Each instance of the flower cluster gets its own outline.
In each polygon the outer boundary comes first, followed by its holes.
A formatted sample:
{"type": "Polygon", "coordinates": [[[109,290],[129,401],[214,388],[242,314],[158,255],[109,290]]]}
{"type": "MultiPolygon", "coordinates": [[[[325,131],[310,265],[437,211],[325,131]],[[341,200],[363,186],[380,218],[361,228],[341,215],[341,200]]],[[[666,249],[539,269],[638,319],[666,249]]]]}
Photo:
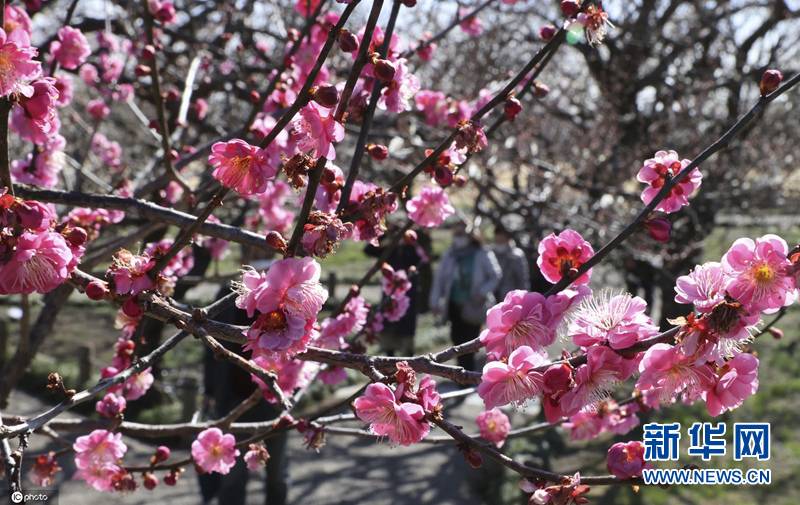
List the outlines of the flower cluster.
{"type": "Polygon", "coordinates": [[[236,458],[240,455],[240,451],[236,447],[236,441],[234,435],[230,434],[224,434],[219,428],[213,427],[200,432],[191,446],[191,454],[194,461],[204,473],[213,473],[228,474],[236,462],[236,458]]]}
{"type": "Polygon", "coordinates": [[[438,415],[441,408],[439,395],[435,383],[430,377],[426,375],[417,385],[414,373],[404,361],[397,365],[397,377],[398,385],[394,391],[388,386],[382,383],[373,383],[367,386],[363,396],[356,399],[353,404],[356,414],[361,420],[370,423],[370,432],[380,436],[386,436],[394,443],[401,445],[409,445],[420,441],[430,432],[430,426],[426,416],[438,415]]]}
{"type": "MultiPolygon", "coordinates": [[[[638,180],[648,185],[641,194],[641,200],[648,205],[656,196],[667,182],[678,174],[692,162],[687,159],[681,160],[675,151],[658,151],[654,157],[645,161],[637,176],[638,180]]],[[[688,199],[700,186],[702,179],[702,173],[695,167],[690,173],[675,185],[664,199],[658,203],[655,209],[666,213],[672,213],[678,211],[682,207],[689,204],[688,199]]]]}
{"type": "Polygon", "coordinates": [[[254,356],[273,353],[285,353],[292,354],[303,351],[310,340],[313,327],[316,322],[317,316],[328,296],[327,292],[319,282],[321,269],[318,263],[310,257],[303,258],[288,258],[274,262],[266,272],[260,272],[250,269],[243,271],[242,281],[237,287],[239,295],[236,301],[237,307],[246,310],[249,317],[258,316],[246,333],[248,342],[246,348],[254,352],[254,356]]]}
{"type": "Polygon", "coordinates": [[[83,228],[57,224],[55,212],[51,207],[35,201],[28,201],[16,198],[4,192],[0,197],[0,294],[16,294],[47,293],[66,281],[79,262],[88,236],[83,228]]]}
{"type": "Polygon", "coordinates": [[[121,433],[114,434],[105,430],[94,430],[89,435],[78,437],[73,445],[75,465],[78,469],[76,477],[85,481],[97,491],[111,491],[115,489],[115,485],[126,472],[120,465],[121,460],[127,451],[127,446],[121,441],[121,433]]]}

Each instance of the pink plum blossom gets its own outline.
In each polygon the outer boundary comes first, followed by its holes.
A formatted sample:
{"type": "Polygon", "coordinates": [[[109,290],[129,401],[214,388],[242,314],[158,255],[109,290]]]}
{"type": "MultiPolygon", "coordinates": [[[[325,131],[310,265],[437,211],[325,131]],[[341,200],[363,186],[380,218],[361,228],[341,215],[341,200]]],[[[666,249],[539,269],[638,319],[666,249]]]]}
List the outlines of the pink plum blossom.
{"type": "Polygon", "coordinates": [[[75,258],[71,249],[61,234],[49,231],[38,233],[25,232],[17,238],[14,250],[10,257],[0,265],[0,294],[15,294],[46,293],[65,282],[75,266],[75,258]]]}
{"type": "MultiPolygon", "coordinates": [[[[538,246],[538,255],[537,264],[546,280],[552,283],[557,283],[565,276],[572,276],[574,271],[582,265],[594,255],[594,251],[591,245],[577,232],[570,229],[566,229],[557,235],[553,233],[541,240],[538,246]]],[[[589,284],[591,269],[574,280],[573,284],[589,284]]]]}
{"type": "Polygon", "coordinates": [[[543,385],[543,374],[535,368],[546,364],[548,360],[545,354],[534,351],[530,346],[521,346],[511,353],[507,363],[496,361],[489,362],[484,366],[480,383],[477,389],[479,395],[484,401],[486,409],[509,404],[522,405],[541,392],[543,385]]]}
{"type": "Polygon", "coordinates": [[[103,417],[114,418],[121,414],[126,409],[126,401],[124,397],[116,395],[113,393],[107,393],[102,399],[96,402],[95,410],[103,417]]]}
{"type": "Polygon", "coordinates": [[[212,152],[208,159],[214,170],[212,174],[221,184],[236,191],[241,195],[247,196],[265,191],[268,181],[276,175],[278,168],[267,163],[265,151],[257,146],[253,146],[240,139],[235,139],[225,142],[217,142],[212,147],[212,152]]]}
{"type": "Polygon", "coordinates": [[[370,432],[380,436],[386,436],[394,443],[401,445],[410,445],[420,441],[428,434],[430,427],[425,418],[425,412],[421,405],[409,402],[400,402],[395,398],[395,394],[389,387],[382,383],[371,383],[366,389],[363,395],[355,400],[353,404],[357,417],[370,424],[370,432]]]}
{"type": "Polygon", "coordinates": [[[14,160],[11,165],[11,172],[15,181],[28,184],[33,184],[47,188],[51,188],[57,185],[59,181],[58,176],[64,167],[65,157],[63,150],[66,143],[65,139],[58,133],[46,140],[45,145],[40,145],[36,157],[28,154],[25,160],[14,160]]]}
{"type": "Polygon", "coordinates": [[[754,312],[762,311],[770,313],[794,302],[796,298],[796,287],[793,277],[787,273],[792,264],[787,257],[789,251],[786,242],[777,235],[768,234],[756,239],[742,238],[736,240],[722,258],[722,266],[725,273],[731,278],[726,288],[729,295],[754,312]]]}
{"type": "Polygon", "coordinates": [[[33,94],[29,97],[22,97],[12,111],[11,126],[23,139],[42,145],[46,145],[50,138],[57,134],[60,127],[60,123],[56,108],[59,93],[55,86],[55,80],[51,78],[43,78],[32,82],[33,94]]]}
{"type": "Polygon", "coordinates": [[[613,349],[625,349],[641,341],[658,334],[659,330],[645,313],[647,305],[643,299],[626,293],[613,295],[610,291],[606,291],[601,294],[587,298],[580,306],[573,316],[567,331],[575,344],[584,347],[589,347],[596,344],[607,343],[613,349]]]}
{"type": "Polygon", "coordinates": [[[587,352],[587,362],[576,369],[574,374],[575,386],[563,395],[561,402],[561,409],[565,415],[572,415],[587,406],[592,406],[604,398],[613,385],[630,377],[637,365],[637,358],[627,359],[606,346],[590,346],[587,352]]]}
{"type": "Polygon", "coordinates": [[[570,436],[572,440],[589,440],[598,436],[603,431],[603,422],[602,418],[597,411],[590,409],[585,409],[569,417],[569,420],[563,424],[563,428],[570,431],[570,436]]]}
{"type": "Polygon", "coordinates": [[[383,88],[378,104],[380,108],[388,110],[392,112],[400,113],[411,109],[410,101],[420,91],[420,84],[418,79],[407,67],[405,59],[400,59],[395,62],[396,70],[393,79],[383,88]]]}
{"type": "Polygon", "coordinates": [[[458,24],[463,32],[471,36],[480,36],[483,32],[483,24],[479,18],[475,15],[469,17],[465,17],[470,13],[464,9],[459,9],[459,16],[463,20],[458,24]]]}
{"type": "MultiPolygon", "coordinates": [[[[648,185],[641,194],[642,201],[646,204],[650,203],[669,179],[675,176],[692,162],[687,159],[681,160],[675,151],[657,151],[654,157],[645,161],[637,176],[639,181],[648,185]]],[[[682,207],[689,204],[688,199],[700,186],[702,179],[702,173],[695,167],[691,172],[672,188],[667,196],[656,206],[654,210],[670,213],[676,212],[682,207]]]]}
{"type": "Polygon", "coordinates": [[[636,384],[637,389],[647,394],[655,404],[672,402],[681,394],[688,399],[695,399],[705,390],[709,389],[714,383],[714,372],[706,363],[699,363],[684,354],[680,348],[664,343],[659,343],[650,347],[645,353],[639,365],[640,376],[636,384]]]}
{"type": "Polygon", "coordinates": [[[439,91],[427,90],[420,90],[414,97],[415,103],[418,110],[422,111],[427,124],[431,126],[439,126],[447,121],[447,107],[445,94],[439,91]]]}
{"type": "Polygon", "coordinates": [[[508,436],[511,426],[508,417],[500,409],[494,408],[481,412],[476,418],[476,424],[478,425],[481,437],[495,444],[498,448],[503,446],[505,441],[508,436]]]}
{"type": "Polygon", "coordinates": [[[704,393],[708,413],[712,416],[717,416],[726,411],[735,409],[741,405],[746,398],[756,393],[759,385],[758,378],[759,359],[751,354],[741,353],[730,360],[720,369],[714,385],[704,393]]]}
{"type": "Polygon", "coordinates": [[[153,281],[148,274],[155,264],[155,261],[149,255],[135,255],[124,249],[117,252],[112,259],[112,263],[109,267],[107,274],[113,282],[116,294],[130,294],[135,295],[149,289],[154,287],[153,281]]]}
{"type": "Polygon", "coordinates": [[[228,474],[235,463],[240,451],[235,447],[236,443],[234,435],[230,434],[224,434],[219,428],[213,427],[200,432],[191,446],[191,452],[193,460],[203,472],[208,473],[214,472],[222,474],[228,474]]]}
{"type": "Polygon", "coordinates": [[[257,195],[259,206],[258,214],[262,221],[262,225],[266,230],[282,232],[288,230],[294,220],[295,214],[286,208],[286,200],[292,194],[290,186],[282,180],[273,180],[267,182],[264,191],[257,195]]]}
{"type": "Polygon", "coordinates": [[[447,218],[455,213],[455,210],[451,204],[447,195],[443,188],[432,186],[427,186],[421,189],[421,193],[410,200],[405,205],[410,217],[417,225],[425,227],[436,227],[441,225],[447,218]]]}
{"type": "Polygon", "coordinates": [[[556,329],[562,320],[563,312],[558,296],[546,297],[539,293],[514,290],[507,294],[502,302],[492,307],[487,313],[486,328],[480,335],[481,341],[492,358],[497,359],[509,356],[514,350],[523,345],[540,350],[552,344],[556,337],[556,329]]]}
{"type": "Polygon", "coordinates": [[[330,160],[334,160],[336,156],[334,144],[340,142],[344,137],[344,126],[333,118],[333,110],[322,106],[312,101],[302,108],[300,112],[300,118],[293,123],[293,130],[298,137],[297,144],[298,151],[310,152],[315,157],[324,157],[330,160]]]}
{"type": "Polygon", "coordinates": [[[620,479],[628,479],[642,475],[642,470],[650,466],[644,461],[644,444],[639,441],[632,441],[630,442],[619,442],[612,445],[609,449],[607,455],[607,467],[611,473],[620,479]]]}
{"type": "MultiPolygon", "coordinates": [[[[275,354],[262,354],[252,358],[255,364],[277,376],[277,384],[280,389],[288,394],[299,388],[305,388],[316,376],[320,367],[318,363],[296,359],[275,354]]],[[[270,388],[257,376],[251,374],[251,380],[259,387],[265,400],[271,403],[277,403],[277,399],[273,394],[270,388]]]]}
{"type": "Polygon", "coordinates": [[[106,430],[94,430],[88,435],[78,437],[73,445],[75,456],[74,460],[77,470],[76,477],[85,481],[97,491],[111,491],[116,477],[124,471],[119,465],[121,459],[127,451],[127,447],[121,440],[121,433],[114,434],[106,430]]]}
{"type": "Polygon", "coordinates": [[[698,312],[707,313],[711,311],[713,307],[725,299],[725,291],[728,279],[723,271],[721,263],[716,262],[708,262],[697,266],[687,275],[681,276],[677,279],[675,289],[676,293],[675,302],[693,305],[698,312]]]}
{"type": "Polygon", "coordinates": [[[41,74],[41,64],[34,59],[38,51],[30,45],[27,32],[19,29],[7,34],[4,30],[0,30],[0,67],[2,71],[0,75],[0,96],[7,96],[18,92],[24,96],[32,96],[33,90],[29,83],[41,74]]]}
{"type": "Polygon", "coordinates": [[[259,351],[288,352],[298,352],[304,350],[311,336],[310,332],[327,297],[327,292],[320,283],[320,266],[312,257],[288,258],[273,263],[267,272],[259,273],[251,269],[244,271],[242,283],[238,285],[239,295],[235,303],[238,307],[246,310],[250,318],[258,311],[259,315],[248,332],[248,348],[259,351]]]}
{"type": "Polygon", "coordinates": [[[87,40],[80,30],[69,26],[64,26],[58,30],[58,40],[52,42],[50,48],[50,52],[62,67],[68,70],[74,70],[87,60],[85,59],[92,53],[87,40]]]}
{"type": "Polygon", "coordinates": [[[86,106],[88,114],[96,121],[101,121],[107,117],[110,113],[110,109],[103,99],[98,98],[89,101],[86,106]]]}
{"type": "Polygon", "coordinates": [[[260,470],[265,467],[270,456],[265,446],[261,444],[251,444],[249,450],[245,453],[244,458],[248,470],[255,472],[260,470]]]}

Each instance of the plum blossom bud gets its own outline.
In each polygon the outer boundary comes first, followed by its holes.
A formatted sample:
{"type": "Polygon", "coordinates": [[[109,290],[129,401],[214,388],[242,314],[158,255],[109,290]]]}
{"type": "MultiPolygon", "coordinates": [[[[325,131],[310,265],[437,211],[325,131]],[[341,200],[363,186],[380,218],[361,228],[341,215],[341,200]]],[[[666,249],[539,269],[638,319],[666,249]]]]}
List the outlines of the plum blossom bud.
{"type": "Polygon", "coordinates": [[[467,462],[472,468],[476,469],[481,467],[483,462],[482,455],[476,450],[469,447],[465,445],[460,445],[459,449],[467,462]]]}
{"type": "Polygon", "coordinates": [[[122,310],[125,315],[131,318],[136,318],[140,317],[143,313],[143,309],[139,305],[135,297],[129,297],[122,305],[122,310]]]}
{"type": "Polygon", "coordinates": [[[418,238],[417,233],[413,230],[407,230],[404,234],[404,235],[403,239],[405,243],[409,245],[413,245],[417,243],[418,238]]]}
{"type": "Polygon", "coordinates": [[[579,13],[580,9],[580,3],[575,0],[563,0],[560,5],[562,12],[565,16],[569,18],[573,17],[579,13]]]}
{"type": "Polygon", "coordinates": [[[327,108],[332,108],[337,104],[339,96],[338,92],[335,86],[331,85],[324,85],[311,88],[311,96],[314,101],[327,108]]]}
{"type": "Polygon", "coordinates": [[[772,336],[775,340],[779,340],[783,338],[784,334],[783,330],[773,327],[769,327],[768,331],[772,336]]]}
{"type": "Polygon", "coordinates": [[[374,61],[374,69],[376,77],[385,83],[391,82],[394,78],[396,71],[396,66],[391,62],[387,60],[383,59],[376,58],[374,61]]]}
{"type": "Polygon", "coordinates": [[[161,445],[156,450],[152,458],[151,459],[151,463],[155,465],[155,464],[166,461],[170,457],[171,453],[170,449],[167,446],[161,445]]]}
{"type": "Polygon", "coordinates": [[[256,90],[251,90],[249,94],[249,98],[252,104],[253,103],[257,103],[259,102],[261,98],[260,93],[256,90]]]}
{"type": "Polygon", "coordinates": [[[437,165],[434,169],[433,179],[436,183],[442,187],[446,187],[453,183],[453,171],[449,166],[445,166],[437,165]]]}
{"type": "Polygon", "coordinates": [[[769,69],[764,72],[759,85],[761,96],[765,96],[777,89],[783,79],[783,74],[779,70],[769,69]]]}
{"type": "Polygon", "coordinates": [[[516,97],[511,96],[506,99],[504,106],[504,112],[505,116],[508,120],[513,121],[518,114],[522,111],[522,106],[520,102],[516,97]]]}
{"type": "Polygon", "coordinates": [[[273,230],[266,234],[266,242],[268,246],[280,252],[285,252],[288,244],[281,234],[278,232],[273,230]]]}
{"type": "Polygon", "coordinates": [[[77,227],[70,229],[65,238],[73,247],[77,247],[81,246],[87,242],[88,235],[85,229],[80,227],[77,227]]]}
{"type": "Polygon", "coordinates": [[[111,419],[116,418],[122,414],[126,407],[126,399],[122,396],[118,396],[113,393],[107,393],[103,398],[103,399],[96,402],[96,411],[102,416],[111,419]]]}
{"type": "Polygon", "coordinates": [[[549,94],[550,90],[548,86],[538,81],[534,83],[534,95],[538,98],[544,98],[549,94]]]}
{"type": "Polygon", "coordinates": [[[547,41],[553,38],[556,33],[556,28],[552,25],[547,24],[541,27],[539,31],[539,35],[542,40],[547,41]]]}
{"type": "Polygon", "coordinates": [[[106,283],[98,280],[94,280],[87,285],[85,289],[85,293],[87,297],[93,300],[101,300],[106,296],[109,291],[106,283]]]}
{"type": "Polygon", "coordinates": [[[543,376],[543,391],[548,394],[551,394],[568,390],[571,382],[572,367],[566,363],[551,365],[545,372],[543,376]]]}
{"type": "Polygon", "coordinates": [[[135,67],[135,74],[137,77],[141,77],[149,75],[152,71],[151,67],[146,65],[140,64],[135,67]]]}
{"type": "Polygon", "coordinates": [[[671,233],[671,222],[665,217],[658,217],[647,220],[644,225],[649,235],[655,240],[659,242],[665,243],[669,241],[671,233]]]}
{"type": "Polygon", "coordinates": [[[461,188],[465,186],[467,182],[467,177],[463,175],[459,174],[460,175],[455,176],[453,180],[454,185],[457,187],[461,188]]]}
{"type": "Polygon", "coordinates": [[[109,115],[110,111],[109,107],[105,103],[102,99],[95,99],[87,102],[87,111],[94,120],[98,121],[102,120],[109,115]]]}
{"type": "Polygon", "coordinates": [[[416,6],[417,2],[417,0],[401,0],[401,3],[405,6],[410,8],[416,6]]]}
{"type": "Polygon", "coordinates": [[[345,52],[351,53],[357,50],[359,46],[358,39],[355,34],[345,29],[340,32],[338,40],[340,49],[345,52]]]}
{"type": "Polygon", "coordinates": [[[146,472],[143,477],[143,485],[147,490],[151,490],[155,488],[158,483],[158,479],[154,474],[150,472],[146,472]]]}
{"type": "Polygon", "coordinates": [[[150,60],[153,59],[156,53],[156,48],[152,45],[150,44],[146,44],[148,45],[145,45],[142,51],[142,59],[150,60]]]}
{"type": "Polygon", "coordinates": [[[385,145],[375,144],[371,143],[367,145],[367,151],[370,156],[377,161],[382,161],[388,158],[388,149],[385,145]]]}
{"type": "Polygon", "coordinates": [[[180,476],[184,471],[182,468],[172,469],[164,478],[164,484],[168,486],[175,486],[180,476]]]}

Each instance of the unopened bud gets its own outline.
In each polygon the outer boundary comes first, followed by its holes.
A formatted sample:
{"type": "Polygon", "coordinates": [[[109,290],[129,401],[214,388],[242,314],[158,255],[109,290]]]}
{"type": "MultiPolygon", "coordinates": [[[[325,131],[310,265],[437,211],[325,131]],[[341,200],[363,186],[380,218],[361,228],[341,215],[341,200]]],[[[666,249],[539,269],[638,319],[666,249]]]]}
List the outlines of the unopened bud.
{"type": "Polygon", "coordinates": [[[331,85],[325,85],[312,88],[311,92],[311,96],[314,101],[326,108],[332,108],[337,104],[339,97],[339,93],[335,86],[331,85]]]}
{"type": "Polygon", "coordinates": [[[150,75],[152,71],[151,67],[141,64],[135,67],[135,74],[138,78],[139,77],[150,75]]]}
{"type": "Polygon", "coordinates": [[[375,144],[367,144],[367,151],[370,156],[375,160],[380,161],[387,159],[389,153],[388,149],[385,145],[375,144]]]}
{"type": "Polygon", "coordinates": [[[412,230],[407,230],[404,234],[404,235],[403,239],[406,244],[411,245],[415,244],[417,242],[418,238],[416,231],[412,230]]]}
{"type": "Polygon", "coordinates": [[[143,485],[147,490],[151,490],[155,488],[158,484],[158,480],[156,476],[150,472],[146,472],[143,477],[143,485]]]}
{"type": "Polygon", "coordinates": [[[385,83],[391,82],[395,75],[396,69],[395,65],[391,62],[387,60],[383,59],[375,59],[374,64],[374,68],[375,74],[377,78],[385,83]]]}
{"type": "Polygon", "coordinates": [[[504,106],[504,112],[505,116],[508,120],[513,121],[518,114],[522,111],[522,106],[519,100],[513,96],[506,99],[504,106]]]}
{"type": "Polygon", "coordinates": [[[85,229],[81,227],[76,227],[71,229],[70,229],[68,233],[65,238],[73,247],[78,247],[84,244],[88,240],[88,235],[85,229]]]}
{"type": "Polygon", "coordinates": [[[545,97],[549,94],[550,90],[548,86],[538,81],[534,83],[534,94],[537,98],[541,98],[545,97]]]}
{"type": "Polygon", "coordinates": [[[771,334],[774,339],[779,340],[783,338],[784,334],[783,330],[774,327],[770,327],[767,331],[771,334]]]}
{"type": "Polygon", "coordinates": [[[565,16],[569,18],[573,17],[579,13],[580,9],[580,3],[575,0],[563,0],[560,5],[562,12],[565,16]]]}
{"type": "Polygon", "coordinates": [[[547,41],[551,40],[556,33],[556,28],[552,25],[543,25],[539,31],[539,35],[542,40],[547,41]]]}
{"type": "Polygon", "coordinates": [[[340,32],[338,40],[340,49],[345,52],[351,53],[357,50],[359,45],[358,39],[355,34],[345,29],[340,32]]]}
{"type": "Polygon", "coordinates": [[[135,297],[129,297],[122,305],[122,310],[124,314],[131,318],[136,318],[140,317],[143,313],[143,309],[139,305],[135,297]]]}
{"type": "Polygon", "coordinates": [[[256,90],[251,90],[249,93],[249,98],[252,104],[253,103],[259,103],[259,102],[261,98],[260,93],[256,90]]]}
{"type": "Polygon", "coordinates": [[[764,72],[761,79],[759,87],[760,88],[761,96],[765,96],[777,89],[783,79],[783,74],[779,70],[769,69],[764,72]]]}
{"type": "Polygon", "coordinates": [[[92,300],[100,300],[104,298],[109,291],[107,286],[105,282],[97,280],[95,280],[86,285],[85,291],[85,295],[92,300]]]}
{"type": "Polygon", "coordinates": [[[170,449],[167,446],[161,445],[156,450],[153,457],[154,462],[157,463],[165,461],[170,457],[171,453],[170,449]]]}
{"type": "Polygon", "coordinates": [[[277,251],[281,252],[285,252],[288,244],[282,235],[278,232],[273,230],[266,234],[266,242],[268,246],[277,251]]]}
{"type": "Polygon", "coordinates": [[[150,44],[146,44],[148,45],[145,45],[142,51],[142,58],[148,60],[153,59],[156,53],[156,48],[152,45],[150,44]]]}
{"type": "Polygon", "coordinates": [[[665,217],[658,217],[647,220],[644,225],[650,237],[659,242],[665,243],[669,241],[671,233],[671,222],[665,217]]]}

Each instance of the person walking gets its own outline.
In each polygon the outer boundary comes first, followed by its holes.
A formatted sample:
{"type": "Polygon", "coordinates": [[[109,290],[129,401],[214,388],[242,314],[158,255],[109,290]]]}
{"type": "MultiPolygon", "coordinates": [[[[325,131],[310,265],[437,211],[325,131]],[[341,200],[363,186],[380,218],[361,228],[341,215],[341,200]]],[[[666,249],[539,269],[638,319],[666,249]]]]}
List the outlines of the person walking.
{"type": "Polygon", "coordinates": [[[530,290],[530,271],[527,259],[522,249],[517,247],[510,232],[502,224],[498,224],[494,231],[494,243],[492,250],[502,270],[502,276],[495,292],[495,298],[499,301],[504,299],[507,293],[513,290],[530,290]]]}
{"type": "MultiPolygon", "coordinates": [[[[457,345],[478,338],[481,326],[485,322],[486,311],[495,303],[494,292],[501,278],[501,269],[492,251],[485,246],[477,233],[468,231],[465,223],[459,223],[454,227],[451,247],[445,252],[433,280],[430,296],[430,308],[439,318],[448,320],[451,325],[451,341],[457,345]]],[[[476,366],[474,353],[458,357],[458,364],[468,370],[475,370],[476,366]]]]}

